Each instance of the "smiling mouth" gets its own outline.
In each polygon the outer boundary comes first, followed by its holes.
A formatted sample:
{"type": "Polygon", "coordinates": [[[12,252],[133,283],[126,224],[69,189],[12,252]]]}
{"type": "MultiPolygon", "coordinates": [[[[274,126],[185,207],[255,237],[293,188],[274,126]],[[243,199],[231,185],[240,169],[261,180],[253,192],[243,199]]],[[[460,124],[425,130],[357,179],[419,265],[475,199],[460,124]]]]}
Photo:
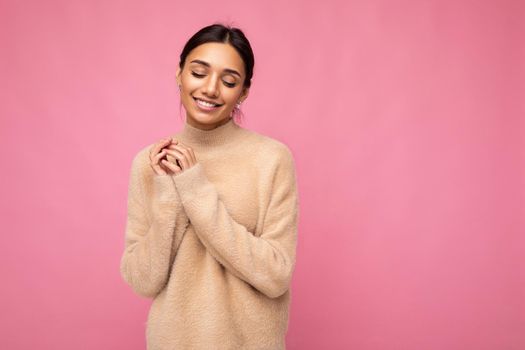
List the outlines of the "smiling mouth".
{"type": "Polygon", "coordinates": [[[223,105],[224,104],[218,104],[209,102],[195,97],[193,97],[194,100],[199,103],[200,102],[202,103],[200,104],[206,107],[219,107],[223,105]]]}

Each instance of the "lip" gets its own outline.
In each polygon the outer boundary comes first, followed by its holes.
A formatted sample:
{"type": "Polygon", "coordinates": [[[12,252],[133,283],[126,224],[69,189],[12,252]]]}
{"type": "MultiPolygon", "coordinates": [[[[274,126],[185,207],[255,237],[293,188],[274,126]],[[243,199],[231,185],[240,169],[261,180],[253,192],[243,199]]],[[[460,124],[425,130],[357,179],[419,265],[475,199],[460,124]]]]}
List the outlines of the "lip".
{"type": "Polygon", "coordinates": [[[201,100],[212,103],[216,103],[215,102],[200,98],[193,97],[195,104],[200,110],[208,112],[210,111],[214,111],[218,109],[222,106],[222,104],[218,106],[213,107],[209,107],[201,105],[197,102],[198,99],[201,100]]]}
{"type": "Polygon", "coordinates": [[[203,98],[199,97],[195,97],[191,96],[196,100],[197,99],[207,102],[215,104],[218,104],[219,106],[219,107],[223,105],[224,104],[220,104],[217,102],[203,98]]]}

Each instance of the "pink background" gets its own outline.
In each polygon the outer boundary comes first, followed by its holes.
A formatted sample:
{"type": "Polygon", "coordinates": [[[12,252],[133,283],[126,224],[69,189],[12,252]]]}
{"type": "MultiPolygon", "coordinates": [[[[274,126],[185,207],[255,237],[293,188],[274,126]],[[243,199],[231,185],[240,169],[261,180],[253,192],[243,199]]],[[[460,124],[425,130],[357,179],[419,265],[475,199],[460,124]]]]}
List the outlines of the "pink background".
{"type": "Polygon", "coordinates": [[[144,328],[150,301],[135,295],[119,276],[119,262],[123,249],[128,174],[132,157],[142,147],[182,127],[174,76],[182,45],[198,29],[219,20],[243,28],[255,51],[256,61],[252,92],[244,105],[245,127],[286,142],[295,154],[300,190],[300,221],[297,265],[292,287],[291,320],[287,339],[288,349],[448,349],[525,349],[525,4],[520,1],[262,1],[251,3],[244,1],[4,1],[0,3],[1,202],[2,223],[0,343],[3,349],[145,349],[144,328]]]}

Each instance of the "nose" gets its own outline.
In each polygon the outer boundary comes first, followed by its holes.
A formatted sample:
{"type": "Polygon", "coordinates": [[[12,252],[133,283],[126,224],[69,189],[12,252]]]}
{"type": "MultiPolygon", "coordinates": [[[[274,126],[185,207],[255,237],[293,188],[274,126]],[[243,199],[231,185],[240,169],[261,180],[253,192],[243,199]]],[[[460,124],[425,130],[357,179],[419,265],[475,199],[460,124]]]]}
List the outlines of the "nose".
{"type": "Polygon", "coordinates": [[[218,79],[219,78],[215,75],[211,74],[207,80],[205,85],[204,88],[204,92],[207,96],[212,97],[217,97],[217,95],[219,91],[217,87],[218,79]]]}

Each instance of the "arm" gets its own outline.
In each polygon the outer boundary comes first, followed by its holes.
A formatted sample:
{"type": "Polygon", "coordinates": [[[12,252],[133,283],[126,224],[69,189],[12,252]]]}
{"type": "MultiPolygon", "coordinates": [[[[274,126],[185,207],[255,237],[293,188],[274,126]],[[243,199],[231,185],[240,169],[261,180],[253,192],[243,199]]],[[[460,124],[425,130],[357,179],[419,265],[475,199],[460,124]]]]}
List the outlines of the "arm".
{"type": "Polygon", "coordinates": [[[242,225],[233,220],[219,196],[213,184],[207,180],[201,164],[197,163],[190,168],[173,177],[185,210],[198,236],[211,255],[234,275],[248,283],[261,292],[271,298],[279,297],[288,290],[295,263],[297,234],[298,202],[294,164],[291,153],[287,150],[282,156],[276,169],[271,187],[271,197],[264,221],[263,233],[259,237],[255,236],[242,225]]]}
{"type": "Polygon", "coordinates": [[[128,209],[125,236],[125,249],[120,264],[121,275],[137,294],[151,298],[156,296],[164,287],[168,280],[170,269],[188,223],[188,219],[184,214],[180,200],[174,186],[172,178],[168,175],[153,175],[151,196],[153,196],[152,215],[148,216],[148,206],[146,202],[143,188],[144,184],[140,169],[139,156],[136,156],[132,163],[128,192],[128,198],[127,205],[128,209]]]}

